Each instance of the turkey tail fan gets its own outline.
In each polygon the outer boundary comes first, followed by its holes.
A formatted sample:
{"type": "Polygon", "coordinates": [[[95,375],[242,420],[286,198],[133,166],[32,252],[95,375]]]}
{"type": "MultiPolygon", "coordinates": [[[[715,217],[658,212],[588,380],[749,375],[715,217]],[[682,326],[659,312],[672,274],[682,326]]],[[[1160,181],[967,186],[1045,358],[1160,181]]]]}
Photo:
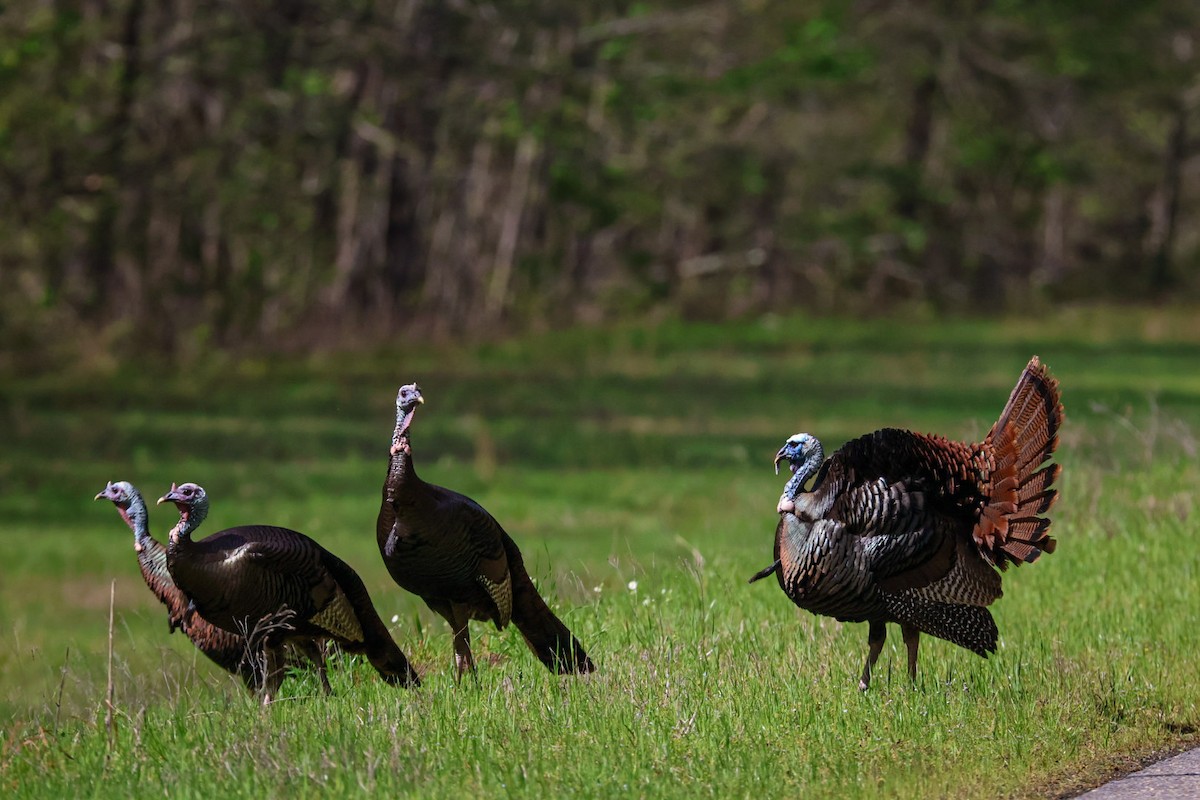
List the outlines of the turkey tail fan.
{"type": "Polygon", "coordinates": [[[1052,456],[1058,442],[1058,432],[1063,420],[1063,410],[1058,383],[1035,355],[1030,361],[1018,380],[1003,411],[987,437],[987,441],[997,444],[1003,442],[1010,444],[1013,449],[1003,454],[1007,460],[1015,456],[1012,462],[1022,477],[1052,456]]]}
{"type": "Polygon", "coordinates": [[[1035,517],[1021,517],[1009,520],[1008,538],[1001,549],[1019,562],[1030,563],[1034,561],[1044,552],[1053,552],[1056,547],[1056,540],[1050,537],[1047,532],[1051,523],[1050,519],[1035,517]]]}
{"type": "Polygon", "coordinates": [[[1048,533],[1051,521],[1034,516],[1047,511],[1056,503],[1058,492],[1051,487],[1061,470],[1058,464],[1042,465],[1054,455],[1064,414],[1058,383],[1034,355],[1018,380],[1002,413],[985,440],[983,447],[990,450],[994,463],[990,478],[989,502],[982,512],[975,538],[981,545],[991,548],[997,566],[1004,569],[1008,564],[1031,563],[1044,552],[1053,552],[1056,542],[1048,533]]]}
{"type": "Polygon", "coordinates": [[[1057,501],[1058,491],[1049,488],[1057,478],[1061,470],[1060,464],[1052,464],[1028,476],[1018,489],[1017,496],[1016,512],[1023,514],[1040,514],[1049,511],[1057,501]]]}
{"type": "Polygon", "coordinates": [[[594,672],[596,667],[579,642],[565,625],[551,610],[539,594],[524,565],[522,556],[510,537],[505,535],[503,540],[512,581],[512,620],[533,652],[546,667],[557,674],[594,672]]]}

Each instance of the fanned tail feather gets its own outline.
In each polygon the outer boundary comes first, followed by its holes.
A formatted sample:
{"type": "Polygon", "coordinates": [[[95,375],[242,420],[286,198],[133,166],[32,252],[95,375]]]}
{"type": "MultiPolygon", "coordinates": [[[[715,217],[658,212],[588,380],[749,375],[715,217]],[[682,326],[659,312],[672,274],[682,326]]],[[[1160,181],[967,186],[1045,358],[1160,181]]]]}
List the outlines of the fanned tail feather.
{"type": "Polygon", "coordinates": [[[1060,465],[1052,464],[1028,476],[1017,492],[1017,503],[1014,511],[1023,514],[1038,514],[1047,512],[1051,509],[1057,500],[1058,494],[1057,490],[1047,488],[1057,479],[1061,469],[1060,465]]]}
{"type": "Polygon", "coordinates": [[[1016,443],[1018,458],[1016,462],[1019,472],[1025,472],[1049,458],[1056,448],[1063,415],[1058,384],[1035,355],[1024,370],[999,418],[987,438],[994,441],[1002,436],[1016,443]]]}
{"type": "Polygon", "coordinates": [[[1049,510],[1057,499],[1057,489],[1050,488],[1061,471],[1058,464],[1042,465],[1053,456],[1059,440],[1058,433],[1064,419],[1058,383],[1034,355],[1021,375],[1003,411],[981,446],[992,462],[988,477],[988,503],[982,508],[974,539],[992,562],[1003,570],[1010,563],[1030,563],[1044,552],[1054,552],[1056,542],[1049,535],[1050,520],[1035,516],[1049,510]]]}

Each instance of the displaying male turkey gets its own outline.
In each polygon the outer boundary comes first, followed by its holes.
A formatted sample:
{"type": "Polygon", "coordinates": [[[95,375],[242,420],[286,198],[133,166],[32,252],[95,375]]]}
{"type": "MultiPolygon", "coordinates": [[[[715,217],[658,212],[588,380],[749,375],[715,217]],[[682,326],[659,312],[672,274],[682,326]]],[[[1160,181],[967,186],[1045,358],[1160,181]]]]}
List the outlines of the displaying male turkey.
{"type": "Polygon", "coordinates": [[[1055,451],[1063,415],[1058,385],[1035,355],[1024,370],[997,422],[982,442],[968,444],[898,429],[882,429],[847,443],[825,462],[821,442],[805,432],[791,437],[775,457],[789,462],[793,473],[780,500],[775,543],[776,562],[751,578],[751,582],[775,573],[784,592],[801,608],[842,621],[869,622],[869,650],[859,687],[866,690],[886,636],[885,623],[899,623],[907,649],[909,677],[915,680],[920,633],[943,638],[985,657],[996,649],[998,630],[987,606],[1001,596],[1001,572],[1010,564],[1030,563],[1056,547],[1048,532],[1050,520],[1041,516],[1055,503],[1059,464],[1045,464],[1055,451]],[[811,490],[803,485],[816,473],[811,490]]]}
{"type": "Polygon", "coordinates": [[[364,654],[387,683],[419,686],[419,678],[377,614],[363,582],[352,568],[304,534],[281,527],[250,525],[223,530],[197,542],[190,537],[208,514],[209,502],[205,490],[192,482],[173,487],[158,502],[175,502],[181,518],[169,536],[167,567],[175,583],[190,597],[200,615],[226,631],[261,637],[265,657],[264,704],[272,701],[282,682],[283,647],[289,642],[302,643],[328,638],[335,641],[347,652],[364,654]]]}
{"type": "MultiPolygon", "coordinates": [[[[167,549],[150,535],[147,508],[139,491],[129,481],[108,482],[105,489],[95,496],[96,500],[106,499],[111,501],[134,534],[134,547],[145,583],[168,610],[169,633],[181,629],[202,653],[221,667],[240,678],[252,692],[262,686],[262,665],[246,638],[214,626],[197,613],[186,596],[173,581],[167,569],[167,549]]],[[[324,685],[328,688],[323,649],[310,639],[301,643],[301,648],[316,667],[324,685]]]]}
{"type": "Polygon", "coordinates": [[[526,571],[519,548],[491,514],[467,496],[423,481],[414,470],[409,431],[417,405],[424,402],[416,384],[401,386],[396,401],[397,415],[381,507],[377,520],[377,540],[385,565],[399,586],[421,597],[431,609],[446,619],[452,629],[457,678],[474,667],[468,624],[471,619],[494,622],[498,630],[513,622],[531,649],[547,668],[557,673],[590,672],[596,668],[581,645],[541,598],[526,571]]]}

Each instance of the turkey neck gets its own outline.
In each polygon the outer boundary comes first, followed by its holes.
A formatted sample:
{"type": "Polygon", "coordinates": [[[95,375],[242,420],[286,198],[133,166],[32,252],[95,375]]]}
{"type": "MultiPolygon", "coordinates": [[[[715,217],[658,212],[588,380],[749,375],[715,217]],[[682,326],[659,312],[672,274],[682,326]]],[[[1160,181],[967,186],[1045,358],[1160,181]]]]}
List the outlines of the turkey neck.
{"type": "Polygon", "coordinates": [[[151,538],[149,533],[147,508],[141,495],[135,494],[131,496],[128,508],[117,506],[119,513],[133,532],[134,538],[135,552],[140,553],[157,543],[151,538]]]}
{"type": "MultiPolygon", "coordinates": [[[[166,550],[161,543],[152,538],[149,532],[147,508],[141,496],[133,496],[129,509],[119,508],[120,513],[134,533],[134,547],[144,577],[148,582],[171,583],[166,562],[166,550]]],[[[158,587],[152,586],[155,591],[160,591],[158,587]]]]}
{"type": "Polygon", "coordinates": [[[390,458],[389,468],[386,482],[389,498],[393,499],[398,494],[411,489],[422,482],[416,473],[412,458],[410,440],[406,431],[394,439],[393,452],[390,458]]]}
{"type": "Polygon", "coordinates": [[[421,482],[414,469],[410,444],[407,432],[398,425],[391,450],[387,475],[383,487],[383,497],[376,523],[376,531],[377,543],[386,561],[397,536],[402,536],[402,532],[397,530],[398,515],[402,506],[411,508],[417,501],[414,497],[421,482]]]}
{"type": "Polygon", "coordinates": [[[801,494],[805,493],[804,486],[810,477],[817,472],[823,461],[823,450],[818,442],[809,455],[794,471],[791,477],[786,483],[780,500],[788,500],[796,503],[801,494]]]}
{"type": "Polygon", "coordinates": [[[173,558],[179,553],[190,549],[193,545],[191,535],[204,519],[208,509],[198,506],[180,509],[180,520],[171,531],[169,537],[168,551],[169,557],[173,558]]]}

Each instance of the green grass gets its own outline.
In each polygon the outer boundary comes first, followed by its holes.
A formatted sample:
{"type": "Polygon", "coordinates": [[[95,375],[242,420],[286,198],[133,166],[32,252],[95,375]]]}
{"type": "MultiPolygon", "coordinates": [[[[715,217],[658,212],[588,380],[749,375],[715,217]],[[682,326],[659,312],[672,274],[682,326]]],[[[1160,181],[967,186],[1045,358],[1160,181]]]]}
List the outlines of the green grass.
{"type": "MultiPolygon", "coordinates": [[[[5,436],[0,455],[0,792],[25,797],[102,796],[245,797],[377,793],[388,795],[946,797],[1049,796],[1096,782],[1133,759],[1197,739],[1200,560],[1195,544],[1200,408],[1200,324],[1192,312],[1074,310],[1046,320],[856,322],[782,317],[721,327],[680,323],[569,332],[489,345],[402,348],[274,362],[221,359],[174,368],[108,363],[87,373],[9,380],[0,389],[5,436]],[[1063,498],[1054,513],[1058,553],[1005,575],[1005,597],[992,607],[1002,633],[999,652],[987,661],[942,641],[925,638],[917,686],[908,685],[898,631],[888,643],[870,693],[856,691],[867,630],[802,613],[769,581],[748,587],[744,579],[769,561],[781,483],[769,465],[784,437],[808,429],[832,446],[886,423],[970,438],[986,432],[1028,356],[1036,351],[1061,379],[1068,420],[1060,450],[1063,498]],[[129,479],[155,498],[174,480],[203,482],[214,502],[207,532],[250,521],[287,525],[307,532],[358,568],[398,642],[426,675],[417,692],[387,688],[364,661],[338,659],[329,699],[305,673],[285,683],[282,701],[265,710],[166,627],[165,615],[140,580],[126,528],[109,504],[90,500],[109,479],[129,479]],[[471,494],[494,513],[521,544],[532,573],[601,667],[586,680],[551,677],[528,653],[516,632],[472,626],[481,666],[478,682],[455,686],[446,624],[392,584],[378,557],[373,532],[398,383],[418,379],[428,402],[418,417],[414,446],[422,476],[471,494]],[[114,584],[116,728],[111,740],[104,726],[109,591],[114,584]]],[[[150,517],[160,537],[172,518],[160,507],[150,517]]]]}

